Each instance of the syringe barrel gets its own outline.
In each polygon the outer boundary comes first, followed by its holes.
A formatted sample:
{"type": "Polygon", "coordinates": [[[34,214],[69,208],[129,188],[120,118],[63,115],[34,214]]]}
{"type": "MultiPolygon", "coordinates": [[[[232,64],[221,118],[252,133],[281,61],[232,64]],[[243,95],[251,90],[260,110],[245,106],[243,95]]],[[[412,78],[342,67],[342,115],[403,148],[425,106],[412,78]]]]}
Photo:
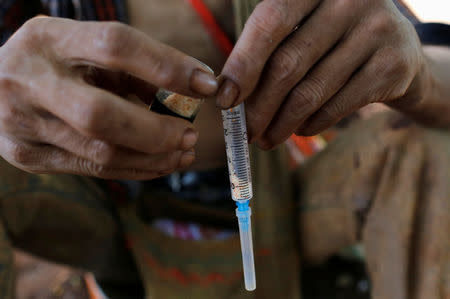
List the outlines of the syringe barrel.
{"type": "Polygon", "coordinates": [[[244,275],[245,287],[247,291],[252,291],[256,289],[256,282],[254,261],[253,246],[252,238],[251,219],[251,208],[248,207],[248,203],[247,201],[246,208],[242,209],[239,206],[236,210],[236,214],[238,218],[241,246],[243,266],[244,275]]]}
{"type": "Polygon", "coordinates": [[[244,104],[241,104],[229,110],[223,110],[222,113],[224,132],[226,146],[227,160],[229,172],[232,197],[235,201],[249,200],[253,197],[252,187],[250,163],[247,130],[244,104]]]}
{"type": "Polygon", "coordinates": [[[236,214],[238,219],[241,245],[245,286],[246,290],[251,291],[255,290],[256,284],[251,223],[251,210],[249,207],[249,202],[253,196],[249,152],[245,112],[244,103],[234,108],[222,111],[223,122],[227,156],[227,160],[230,178],[230,184],[233,201],[234,199],[237,205],[236,214]]]}

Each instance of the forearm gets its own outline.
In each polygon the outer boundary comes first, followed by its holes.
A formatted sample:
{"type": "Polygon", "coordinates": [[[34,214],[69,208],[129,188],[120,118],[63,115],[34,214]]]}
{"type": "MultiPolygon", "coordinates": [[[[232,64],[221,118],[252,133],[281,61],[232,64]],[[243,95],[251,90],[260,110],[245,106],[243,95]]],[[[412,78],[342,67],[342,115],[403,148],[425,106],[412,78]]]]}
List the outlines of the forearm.
{"type": "Polygon", "coordinates": [[[406,95],[402,98],[393,102],[390,106],[403,112],[418,121],[426,125],[442,128],[450,129],[450,48],[446,47],[430,46],[424,46],[425,62],[422,70],[412,84],[406,95]]]}

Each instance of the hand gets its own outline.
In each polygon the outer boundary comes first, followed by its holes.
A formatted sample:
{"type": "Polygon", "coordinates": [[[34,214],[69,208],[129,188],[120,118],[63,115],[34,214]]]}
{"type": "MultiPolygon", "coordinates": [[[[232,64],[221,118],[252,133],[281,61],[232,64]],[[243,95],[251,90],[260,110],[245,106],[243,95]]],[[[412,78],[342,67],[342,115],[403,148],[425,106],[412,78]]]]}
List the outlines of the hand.
{"type": "Polygon", "coordinates": [[[331,126],[357,109],[374,102],[392,102],[406,94],[420,72],[424,62],[420,43],[412,25],[399,12],[391,0],[323,0],[299,1],[265,0],[258,5],[249,19],[239,40],[221,73],[227,79],[220,87],[217,101],[219,106],[227,108],[245,101],[250,142],[257,141],[262,148],[269,149],[285,140],[293,133],[300,135],[314,135],[331,126]]]}
{"type": "Polygon", "coordinates": [[[176,118],[153,113],[131,102],[125,100],[122,96],[133,94],[150,103],[158,86],[183,94],[200,97],[215,94],[217,87],[215,77],[198,61],[148,37],[143,33],[118,23],[79,22],[54,18],[35,18],[26,23],[0,50],[0,155],[10,163],[23,170],[36,173],[68,173],[114,179],[151,179],[189,165],[195,159],[193,148],[198,138],[198,134],[189,122],[176,118]]]}

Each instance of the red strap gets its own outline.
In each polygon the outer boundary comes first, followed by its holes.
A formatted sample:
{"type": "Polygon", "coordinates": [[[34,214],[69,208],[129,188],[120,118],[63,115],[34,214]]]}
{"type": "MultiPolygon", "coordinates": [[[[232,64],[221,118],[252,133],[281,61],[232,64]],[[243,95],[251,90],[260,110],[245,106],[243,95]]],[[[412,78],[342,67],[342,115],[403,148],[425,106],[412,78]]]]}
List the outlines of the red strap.
{"type": "Polygon", "coordinates": [[[198,15],[202,21],[206,29],[209,33],[215,44],[217,45],[224,55],[228,57],[231,52],[233,48],[233,44],[217,22],[214,16],[209,9],[202,0],[185,0],[191,5],[198,15]]]}
{"type": "MultiPolygon", "coordinates": [[[[196,12],[202,21],[206,29],[215,43],[220,49],[227,58],[233,49],[233,45],[232,43],[226,34],[218,24],[214,16],[209,9],[205,4],[203,0],[186,0],[193,8],[196,12]]],[[[310,138],[306,137],[301,137],[293,135],[292,134],[291,138],[303,155],[308,157],[314,154],[316,151],[313,146],[314,140],[310,138]]]]}

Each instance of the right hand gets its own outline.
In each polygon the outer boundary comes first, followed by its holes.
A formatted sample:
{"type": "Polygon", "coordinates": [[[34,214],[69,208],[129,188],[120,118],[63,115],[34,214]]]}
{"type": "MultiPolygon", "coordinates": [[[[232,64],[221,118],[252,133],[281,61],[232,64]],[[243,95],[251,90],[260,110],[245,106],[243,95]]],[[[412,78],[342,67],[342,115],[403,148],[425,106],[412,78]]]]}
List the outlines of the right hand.
{"type": "Polygon", "coordinates": [[[156,114],[126,100],[122,97],[133,93],[145,102],[151,101],[157,88],[161,87],[189,96],[202,97],[214,94],[217,88],[215,77],[202,63],[172,48],[151,39],[143,33],[123,24],[106,22],[83,22],[54,18],[35,18],[23,25],[0,50],[0,155],[11,164],[25,171],[36,173],[67,173],[111,179],[151,179],[186,167],[192,163],[195,155],[193,149],[199,135],[190,123],[181,119],[156,114]]]}

